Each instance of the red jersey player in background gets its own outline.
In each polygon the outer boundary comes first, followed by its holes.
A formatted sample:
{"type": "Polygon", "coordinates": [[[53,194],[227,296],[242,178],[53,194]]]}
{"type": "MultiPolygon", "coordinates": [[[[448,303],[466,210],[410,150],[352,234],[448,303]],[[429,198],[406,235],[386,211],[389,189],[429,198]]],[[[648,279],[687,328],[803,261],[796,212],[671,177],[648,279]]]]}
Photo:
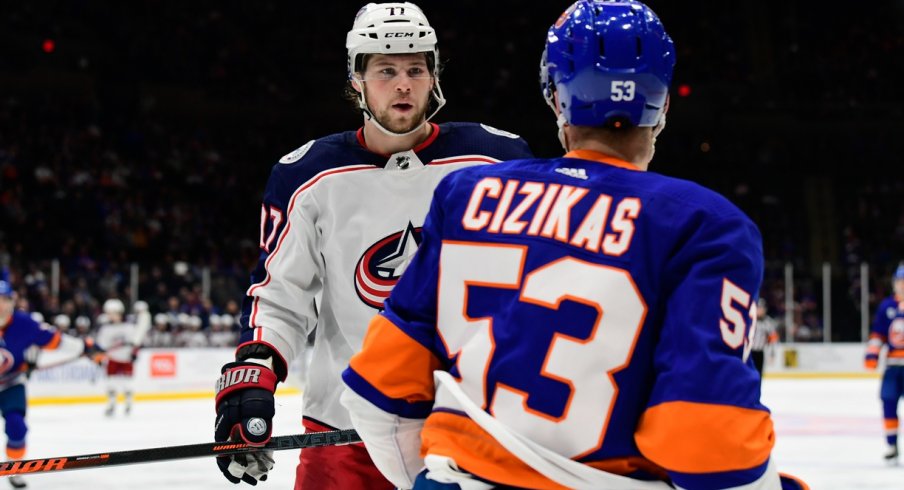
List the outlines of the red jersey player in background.
{"type": "Polygon", "coordinates": [[[141,345],[151,326],[151,321],[147,304],[141,301],[136,302],[134,307],[135,315],[133,321],[126,321],[124,304],[121,300],[113,298],[104,302],[103,311],[105,318],[97,333],[97,345],[105,350],[104,361],[107,378],[107,387],[108,403],[104,415],[113,417],[119,393],[123,394],[124,404],[124,412],[127,416],[131,411],[133,396],[134,365],[141,345]]]}
{"type": "MultiPolygon", "coordinates": [[[[223,367],[223,381],[244,368],[262,371],[254,382],[240,383],[218,391],[215,440],[238,439],[261,445],[270,438],[275,384],[286,377],[288,364],[300,356],[310,333],[316,329],[309,367],[305,371],[303,422],[306,432],[352,428],[352,422],[339,400],[343,387],[340,375],[352,355],[360,349],[369,318],[378,311],[420,243],[423,223],[434,188],[445,175],[460,168],[531,156],[527,145],[519,136],[478,123],[434,123],[429,120],[445,103],[439,80],[441,68],[436,34],[421,9],[411,3],[368,4],[360,9],[347,36],[349,91],[364,117],[362,128],[313,140],[283,157],[272,169],[261,209],[260,258],[244,303],[242,339],[234,362],[223,367]]],[[[297,468],[296,489],[392,488],[373,464],[363,444],[302,450],[297,468]]],[[[221,457],[217,462],[227,480],[254,483],[265,478],[273,460],[264,452],[251,456],[221,457]]]]}
{"type": "MultiPolygon", "coordinates": [[[[558,118],[564,158],[519,160],[455,171],[439,184],[425,223],[421,248],[369,329],[362,348],[342,376],[349,388],[341,397],[377,466],[397,487],[421,489],[560,488],[625,489],[778,489],[782,486],[771,454],[775,438],[770,412],[760,402],[759,375],[748,360],[756,300],[763,274],[762,240],[756,225],[727,199],[699,185],[646,171],[653,156],[656,136],[663,127],[676,51],[657,15],[639,1],[578,1],[549,29],[541,70],[543,93],[558,118]]],[[[788,488],[801,488],[799,482],[788,479],[788,488]]]]}
{"type": "MultiPolygon", "coordinates": [[[[9,272],[5,268],[0,271],[0,409],[5,422],[5,432],[7,437],[6,454],[9,460],[23,459],[26,453],[26,437],[28,429],[25,418],[27,408],[25,383],[30,360],[36,364],[32,367],[41,368],[40,359],[28,359],[30,353],[35,347],[47,350],[58,350],[71,359],[75,359],[84,354],[89,355],[95,351],[91,338],[81,339],[63,334],[48,325],[40,325],[27,312],[14,310],[16,295],[11,283],[9,272]]],[[[16,488],[23,488],[27,485],[20,475],[9,476],[9,483],[16,488]]]]}
{"type": "Polygon", "coordinates": [[[893,294],[882,301],[877,308],[867,349],[865,364],[868,369],[876,369],[882,348],[886,348],[885,370],[883,374],[880,395],[882,401],[886,439],[888,447],[884,456],[888,463],[896,465],[899,452],[897,443],[899,423],[897,412],[899,400],[904,394],[904,265],[900,265],[895,272],[893,278],[893,294]]]}

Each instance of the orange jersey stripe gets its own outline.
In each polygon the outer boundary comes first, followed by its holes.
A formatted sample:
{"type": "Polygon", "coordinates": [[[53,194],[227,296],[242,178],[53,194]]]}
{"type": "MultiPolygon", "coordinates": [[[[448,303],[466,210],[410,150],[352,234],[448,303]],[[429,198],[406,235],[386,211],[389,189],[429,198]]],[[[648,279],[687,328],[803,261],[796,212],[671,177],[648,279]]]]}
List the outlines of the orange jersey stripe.
{"type": "MultiPolygon", "coordinates": [[[[451,457],[463,469],[479,477],[496,483],[525,488],[560,490],[566,488],[547,478],[523,462],[507,450],[488,433],[468,417],[446,412],[434,412],[427,418],[422,434],[422,444],[421,455],[433,454],[451,457]]],[[[613,473],[625,475],[641,470],[658,476],[665,480],[667,476],[666,471],[642,457],[626,457],[586,463],[590,466],[613,473]]]]}
{"type": "Polygon", "coordinates": [[[897,429],[899,426],[899,420],[897,419],[884,419],[884,425],[885,429],[897,429]]]}
{"type": "Polygon", "coordinates": [[[579,150],[571,150],[563,156],[566,158],[575,158],[596,161],[609,164],[618,167],[638,171],[640,170],[638,166],[624,160],[616,158],[594,150],[579,150]]]}
{"type": "Polygon", "coordinates": [[[642,454],[654,462],[670,470],[685,473],[706,473],[749,469],[761,465],[767,461],[776,440],[770,415],[767,411],[731,406],[679,401],[665,403],[649,408],[642,416],[635,435],[635,440],[642,454]]]}
{"type": "Polygon", "coordinates": [[[48,350],[52,350],[57,349],[61,341],[61,332],[56,332],[50,342],[41,348],[48,350]]]}
{"type": "Polygon", "coordinates": [[[780,472],[779,474],[782,480],[787,480],[792,481],[798,484],[801,490],[811,490],[808,484],[802,480],[792,475],[780,472]]]}
{"type": "Polygon", "coordinates": [[[371,321],[363,343],[362,351],[351,358],[350,365],[354,371],[382,393],[388,397],[412,402],[433,400],[435,391],[432,372],[441,367],[440,361],[429,350],[406,334],[382,315],[377,315],[371,321]]]}
{"type": "Polygon", "coordinates": [[[26,447],[18,448],[13,448],[7,447],[6,450],[7,457],[11,460],[16,460],[23,459],[26,453],[26,447]]]}

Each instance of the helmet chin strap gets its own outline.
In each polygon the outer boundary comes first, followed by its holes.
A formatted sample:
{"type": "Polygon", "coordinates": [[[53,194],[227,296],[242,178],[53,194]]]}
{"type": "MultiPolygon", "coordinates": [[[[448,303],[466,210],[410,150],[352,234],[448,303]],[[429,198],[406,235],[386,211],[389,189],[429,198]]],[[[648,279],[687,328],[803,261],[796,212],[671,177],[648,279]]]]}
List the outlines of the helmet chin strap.
{"type": "Polygon", "coordinates": [[[367,119],[386,135],[400,137],[406,136],[414,133],[418,131],[433,118],[446,103],[446,99],[443,95],[438,78],[435,82],[434,88],[430,93],[437,102],[437,106],[431,114],[425,119],[423,123],[407,132],[395,132],[383,126],[377,119],[367,105],[365,95],[366,86],[364,80],[359,78],[354,78],[361,88],[358,99],[358,105],[367,119]]]}

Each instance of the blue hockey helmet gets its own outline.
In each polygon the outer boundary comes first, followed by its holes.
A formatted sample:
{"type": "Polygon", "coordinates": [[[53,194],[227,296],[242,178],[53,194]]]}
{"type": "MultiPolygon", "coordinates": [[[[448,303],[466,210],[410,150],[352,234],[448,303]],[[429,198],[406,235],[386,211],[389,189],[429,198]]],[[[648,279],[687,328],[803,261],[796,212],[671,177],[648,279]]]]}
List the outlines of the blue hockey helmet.
{"type": "Polygon", "coordinates": [[[897,268],[893,277],[893,280],[897,281],[900,280],[904,280],[904,265],[899,265],[897,268]]]}
{"type": "Polygon", "coordinates": [[[570,125],[601,127],[621,119],[635,126],[657,126],[664,112],[676,57],[673,43],[656,14],[647,6],[635,0],[579,0],[568,8],[549,29],[540,69],[541,89],[548,104],[554,108],[554,93],[558,92],[559,110],[570,125]]]}
{"type": "Polygon", "coordinates": [[[2,268],[0,271],[0,296],[5,297],[12,297],[14,293],[11,282],[10,283],[9,273],[8,269],[2,268]]]}

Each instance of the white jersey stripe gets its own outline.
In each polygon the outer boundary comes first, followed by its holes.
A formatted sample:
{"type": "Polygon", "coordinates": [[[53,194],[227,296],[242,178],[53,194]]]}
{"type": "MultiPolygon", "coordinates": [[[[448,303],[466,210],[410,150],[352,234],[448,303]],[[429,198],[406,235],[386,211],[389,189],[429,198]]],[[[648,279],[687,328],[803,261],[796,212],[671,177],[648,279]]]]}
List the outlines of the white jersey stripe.
{"type": "MultiPolygon", "coordinates": [[[[285,228],[279,238],[277,245],[265,262],[264,266],[266,273],[264,280],[250,286],[246,294],[249,296],[254,296],[254,292],[259,288],[264,288],[269,284],[271,279],[270,270],[271,263],[281,248],[285,239],[289,234],[292,224],[291,219],[296,200],[300,195],[322,179],[329,176],[352,171],[363,170],[379,170],[379,168],[371,165],[356,165],[331,169],[320,173],[315,176],[296,190],[290,200],[290,204],[285,218],[286,222],[285,228]]],[[[258,311],[258,307],[259,297],[255,297],[248,325],[252,328],[259,328],[255,321],[258,311]]]]}

